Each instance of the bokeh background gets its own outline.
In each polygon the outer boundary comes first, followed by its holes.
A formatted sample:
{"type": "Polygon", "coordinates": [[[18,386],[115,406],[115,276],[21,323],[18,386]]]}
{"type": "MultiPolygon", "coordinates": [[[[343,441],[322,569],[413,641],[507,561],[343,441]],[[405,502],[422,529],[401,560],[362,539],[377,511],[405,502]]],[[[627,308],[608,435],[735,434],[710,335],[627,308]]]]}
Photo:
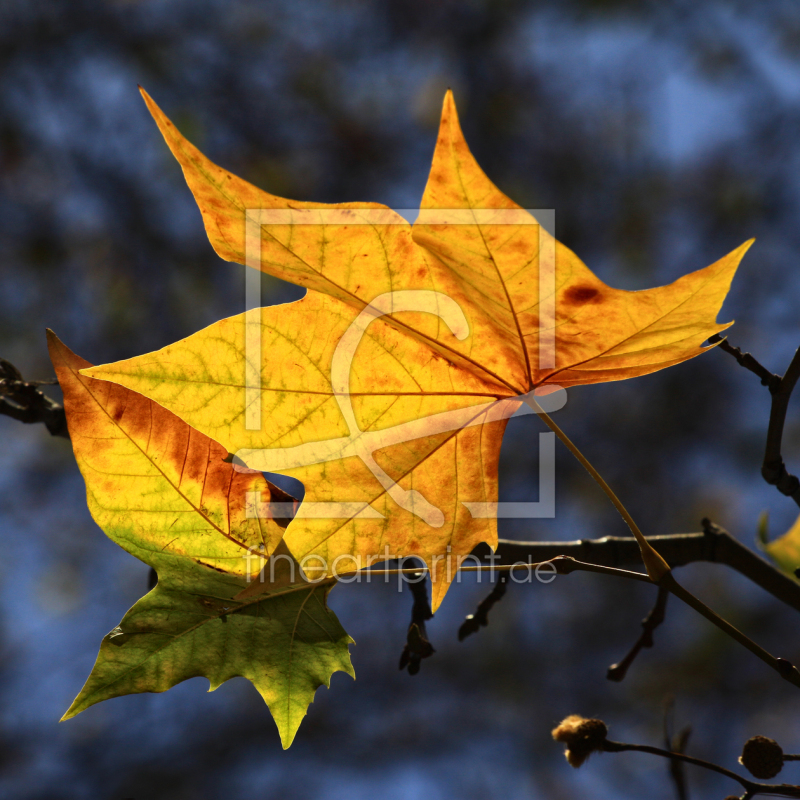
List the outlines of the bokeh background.
{"type": "MultiPolygon", "coordinates": [[[[76,352],[97,364],[151,351],[244,308],[244,267],[221,262],[206,241],[198,210],[135,88],[143,84],[184,132],[216,162],[275,194],[315,201],[375,200],[400,208],[417,206],[427,176],[444,89],[453,87],[469,144],[491,178],[522,206],[556,209],[557,235],[611,285],[632,290],[662,284],[710,263],[755,235],[721,317],[738,320],[729,337],[780,373],[800,342],[800,7],[794,2],[683,2],[451,0],[326,0],[254,2],[243,0],[0,0],[0,353],[33,379],[50,377],[43,329],[50,326],[76,352]]],[[[393,585],[340,587],[330,603],[358,644],[352,650],[358,681],[337,673],[330,690],[320,689],[293,747],[283,753],[272,718],[253,688],[240,678],[207,695],[205,680],[193,679],[164,694],[118,698],[57,724],[91,669],[100,640],[146,590],[147,568],[107,540],[91,519],[68,441],[0,417],[0,796],[25,799],[211,799],[600,798],[674,798],[665,763],[639,754],[597,756],[578,772],[568,767],[548,731],[573,712],[604,717],[617,739],[661,745],[665,697],[674,696],[676,726],[693,725],[688,752],[732,767],[747,736],[769,734],[794,753],[800,750],[799,693],[693,613],[671,602],[666,623],[620,685],[605,681],[605,668],[628,650],[655,595],[648,587],[579,573],[545,585],[512,586],[486,629],[460,644],[456,628],[488,588],[468,581],[453,589],[428,629],[437,652],[414,678],[397,670],[412,600],[393,585]]],[[[797,509],[758,476],[770,399],[755,377],[717,350],[686,364],[635,381],[573,390],[558,417],[650,534],[698,530],[700,517],[709,516],[752,545],[759,512],[769,510],[772,537],[789,527],[797,509]]],[[[681,569],[686,585],[766,647],[800,661],[798,615],[721,566],[697,565],[681,569]]],[[[556,520],[503,522],[500,535],[522,539],[577,539],[626,532],[607,500],[563,449],[558,452],[556,520]]],[[[536,419],[513,420],[502,452],[501,499],[537,499],[536,419]]],[[[692,797],[721,798],[737,788],[723,779],[690,769],[692,797]]],[[[800,426],[795,402],[786,427],[785,456],[800,468],[800,426]]],[[[264,303],[294,300],[301,290],[265,278],[264,303]]],[[[800,765],[789,765],[780,778],[800,783],[800,765]]]]}

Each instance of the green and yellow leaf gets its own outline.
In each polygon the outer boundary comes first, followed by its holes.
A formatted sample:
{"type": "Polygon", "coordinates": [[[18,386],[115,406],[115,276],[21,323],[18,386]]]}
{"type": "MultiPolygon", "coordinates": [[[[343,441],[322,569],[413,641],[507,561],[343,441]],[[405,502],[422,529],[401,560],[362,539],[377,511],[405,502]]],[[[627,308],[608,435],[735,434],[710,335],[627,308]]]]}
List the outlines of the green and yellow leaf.
{"type": "Polygon", "coordinates": [[[95,520],[111,539],[156,570],[159,584],[128,612],[118,627],[105,638],[92,674],[64,718],[68,718],[103,699],[138,692],[161,692],[190,677],[207,676],[212,690],[234,675],[250,679],[271,709],[285,747],[289,745],[318,686],[329,684],[331,674],[339,669],[353,675],[348,652],[349,638],[325,603],[331,584],[308,585],[281,539],[296,502],[253,470],[240,470],[225,462],[226,450],[161,406],[127,388],[81,375],[79,371],[90,366],[48,332],[49,349],[63,393],[68,425],[76,460],[86,483],[88,506],[95,520]],[[278,566],[258,597],[244,602],[236,600],[270,555],[278,566]]]}
{"type": "Polygon", "coordinates": [[[117,628],[104,637],[95,666],[80,693],[63,717],[67,720],[94,704],[118,696],[144,692],[162,692],[192,677],[207,677],[212,691],[231,678],[241,676],[251,681],[267,704],[275,720],[284,748],[289,748],[319,685],[329,686],[331,674],[339,670],[355,677],[347,651],[351,640],[325,602],[332,584],[291,588],[274,594],[260,595],[259,599],[238,605],[225,595],[204,595],[168,588],[160,583],[128,611],[117,628]]]}

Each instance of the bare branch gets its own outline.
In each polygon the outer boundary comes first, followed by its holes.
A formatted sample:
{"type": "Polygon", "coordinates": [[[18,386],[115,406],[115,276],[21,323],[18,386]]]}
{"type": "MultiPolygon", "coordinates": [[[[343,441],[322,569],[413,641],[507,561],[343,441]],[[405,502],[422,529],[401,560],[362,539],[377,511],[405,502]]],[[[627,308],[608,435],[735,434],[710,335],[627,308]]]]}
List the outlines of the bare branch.
{"type": "Polygon", "coordinates": [[[480,627],[488,625],[488,613],[494,605],[502,599],[506,592],[508,576],[507,572],[499,575],[497,581],[489,595],[481,601],[476,610],[475,614],[468,615],[460,627],[458,633],[458,637],[459,641],[463,641],[466,637],[478,631],[480,627]]]}
{"type": "Polygon", "coordinates": [[[771,372],[749,353],[743,353],[740,348],[733,346],[724,338],[717,333],[709,338],[709,342],[713,344],[719,343],[719,348],[733,356],[740,365],[757,375],[761,380],[762,385],[769,387],[771,391],[777,388],[781,381],[781,377],[771,372]]]}
{"type": "Polygon", "coordinates": [[[786,415],[791,395],[800,375],[800,348],[795,354],[787,370],[776,389],[771,389],[772,402],[762,473],[765,480],[770,484],[776,486],[781,493],[790,497],[800,506],[800,480],[787,471],[782,455],[782,439],[786,415]]]}
{"type": "Polygon", "coordinates": [[[643,631],[628,653],[621,661],[610,666],[607,671],[607,679],[616,682],[620,682],[624,679],[629,668],[642,648],[651,648],[653,644],[653,631],[664,621],[667,599],[670,593],[663,587],[659,587],[656,602],[649,614],[642,622],[643,631]]]}
{"type": "Polygon", "coordinates": [[[782,377],[771,373],[749,353],[742,353],[740,349],[731,345],[718,335],[714,335],[708,340],[713,343],[719,342],[719,348],[734,356],[739,364],[758,375],[763,385],[768,386],[772,400],[762,472],[762,476],[767,483],[775,486],[783,494],[790,497],[800,506],[800,480],[787,471],[781,452],[784,424],[790,398],[800,375],[800,349],[797,350],[788,368],[782,377]]]}
{"type": "Polygon", "coordinates": [[[629,744],[606,740],[602,747],[603,752],[619,753],[629,751],[646,753],[701,767],[725,776],[739,783],[747,792],[747,797],[753,797],[759,795],[768,795],[793,798],[800,798],[800,786],[787,784],[766,784],[752,781],[716,764],[680,753],[646,745],[629,744]]]}
{"type": "Polygon", "coordinates": [[[433,617],[428,597],[427,589],[426,572],[419,571],[410,575],[407,582],[412,592],[413,598],[412,617],[407,634],[407,640],[399,662],[399,670],[407,669],[410,675],[418,674],[420,668],[421,660],[431,656],[435,651],[428,638],[425,622],[433,617]]]}
{"type": "Polygon", "coordinates": [[[0,413],[26,424],[44,423],[51,435],[69,438],[64,407],[43,394],[39,387],[43,385],[55,385],[57,381],[25,381],[17,368],[9,362],[0,358],[0,413]]]}
{"type": "MultiPolygon", "coordinates": [[[[648,537],[670,566],[677,567],[691,563],[704,562],[723,564],[732,568],[775,597],[800,612],[800,585],[739,542],[725,530],[709,522],[704,533],[687,533],[648,537]]],[[[612,567],[633,567],[641,565],[641,554],[636,540],[631,537],[604,537],[600,539],[559,542],[524,542],[501,539],[497,551],[500,563],[539,562],[550,560],[558,556],[570,556],[581,561],[612,567]]],[[[474,551],[477,556],[490,554],[488,547],[482,546],[474,551]]]]}

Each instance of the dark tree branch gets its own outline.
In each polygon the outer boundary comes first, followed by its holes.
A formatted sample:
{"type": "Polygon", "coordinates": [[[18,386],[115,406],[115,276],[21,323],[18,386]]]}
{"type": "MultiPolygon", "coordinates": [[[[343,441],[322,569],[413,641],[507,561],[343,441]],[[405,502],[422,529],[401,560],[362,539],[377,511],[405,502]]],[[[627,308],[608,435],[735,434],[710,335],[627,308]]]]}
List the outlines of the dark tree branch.
{"type": "Polygon", "coordinates": [[[724,338],[717,333],[709,338],[709,342],[713,344],[719,344],[719,348],[733,356],[740,365],[754,373],[760,378],[762,385],[766,386],[772,391],[777,389],[781,381],[781,377],[771,372],[749,353],[743,353],[740,348],[733,346],[724,338]]]}
{"type": "Polygon", "coordinates": [[[720,348],[734,357],[738,363],[758,375],[763,385],[768,386],[772,400],[762,472],[762,476],[767,483],[775,486],[783,494],[790,497],[800,506],[800,480],[787,471],[782,455],[782,439],[786,415],[791,396],[800,375],[800,349],[797,350],[783,377],[771,373],[752,356],[731,345],[718,335],[714,335],[708,340],[713,343],[719,343],[720,348]]]}
{"type": "Polygon", "coordinates": [[[18,369],[5,359],[0,359],[0,413],[27,424],[44,423],[51,435],[69,438],[64,407],[43,394],[39,387],[43,385],[54,385],[56,381],[24,381],[18,369]]]}
{"type": "MultiPolygon", "coordinates": [[[[764,560],[754,552],[740,543],[726,531],[710,523],[703,533],[677,534],[647,537],[672,568],[696,562],[718,563],[731,567],[760,587],[791,607],[800,611],[800,585],[764,560]]],[[[623,568],[641,566],[641,554],[636,540],[631,537],[605,537],[600,539],[559,542],[524,542],[500,539],[497,551],[498,563],[533,562],[547,561],[562,555],[603,566],[623,568]]],[[[483,545],[475,550],[476,555],[486,557],[489,553],[488,547],[483,545]]]]}
{"type": "Polygon", "coordinates": [[[468,615],[460,627],[458,633],[458,637],[459,641],[463,641],[466,637],[478,631],[480,627],[488,625],[488,614],[494,604],[500,601],[506,592],[508,577],[508,573],[501,573],[498,577],[497,581],[489,595],[481,601],[476,610],[475,614],[468,615]]]}
{"type": "Polygon", "coordinates": [[[776,487],[781,493],[790,497],[800,506],[800,480],[787,471],[781,452],[783,431],[790,398],[800,375],[800,349],[798,349],[776,390],[771,389],[772,401],[762,473],[765,480],[776,487]]]}
{"type": "Polygon", "coordinates": [[[642,622],[643,631],[628,653],[620,662],[610,666],[607,671],[607,679],[616,682],[620,682],[624,679],[629,668],[642,648],[651,648],[653,644],[653,631],[664,621],[667,599],[669,595],[669,591],[663,587],[659,587],[656,601],[651,611],[642,622]]]}
{"type": "MultiPolygon", "coordinates": [[[[495,565],[495,556],[491,557],[492,564],[461,568],[465,570],[499,571],[525,569],[530,577],[534,568],[538,578],[538,570],[546,564],[552,566],[557,574],[568,574],[574,571],[585,571],[616,575],[663,587],[676,596],[774,670],[784,679],[800,688],[800,671],[788,659],[774,656],[721,616],[686,589],[675,579],[673,569],[669,568],[655,581],[644,572],[626,570],[577,560],[571,556],[561,554],[553,556],[546,561],[535,562],[517,561],[508,565],[495,565]]],[[[475,557],[480,559],[480,552],[474,552],[475,557]]]]}
{"type": "Polygon", "coordinates": [[[407,635],[407,641],[400,658],[399,670],[408,669],[409,674],[413,675],[419,672],[421,660],[431,656],[435,651],[427,636],[425,622],[433,617],[428,597],[426,575],[423,571],[409,576],[407,582],[412,592],[413,597],[412,616],[407,635]]]}

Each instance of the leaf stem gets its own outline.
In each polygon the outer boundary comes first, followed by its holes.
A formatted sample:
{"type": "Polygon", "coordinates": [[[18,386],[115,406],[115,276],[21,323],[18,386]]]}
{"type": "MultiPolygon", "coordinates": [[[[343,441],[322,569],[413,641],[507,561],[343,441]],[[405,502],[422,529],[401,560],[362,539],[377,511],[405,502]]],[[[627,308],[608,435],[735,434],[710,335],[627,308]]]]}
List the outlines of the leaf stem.
{"type": "Polygon", "coordinates": [[[607,496],[624,520],[638,542],[646,570],[654,583],[658,583],[661,578],[671,570],[667,563],[646,539],[626,508],[600,474],[587,459],[580,450],[529,394],[526,398],[526,402],[535,411],[582,465],[607,496]]]}
{"type": "MultiPolygon", "coordinates": [[[[647,573],[652,582],[667,589],[775,670],[783,678],[796,686],[800,687],[800,671],[788,660],[773,656],[720,616],[677,582],[668,564],[646,539],[625,507],[602,477],[565,433],[560,428],[538,405],[532,395],[528,395],[525,400],[585,468],[609,498],[625,521],[638,542],[647,573]]],[[[793,364],[792,387],[800,374],[800,349],[793,364]]]]}
{"type": "Polygon", "coordinates": [[[800,673],[794,665],[786,659],[773,656],[719,615],[676,581],[674,577],[670,571],[658,584],[664,587],[746,648],[775,670],[782,677],[794,685],[800,687],[800,673]]]}

